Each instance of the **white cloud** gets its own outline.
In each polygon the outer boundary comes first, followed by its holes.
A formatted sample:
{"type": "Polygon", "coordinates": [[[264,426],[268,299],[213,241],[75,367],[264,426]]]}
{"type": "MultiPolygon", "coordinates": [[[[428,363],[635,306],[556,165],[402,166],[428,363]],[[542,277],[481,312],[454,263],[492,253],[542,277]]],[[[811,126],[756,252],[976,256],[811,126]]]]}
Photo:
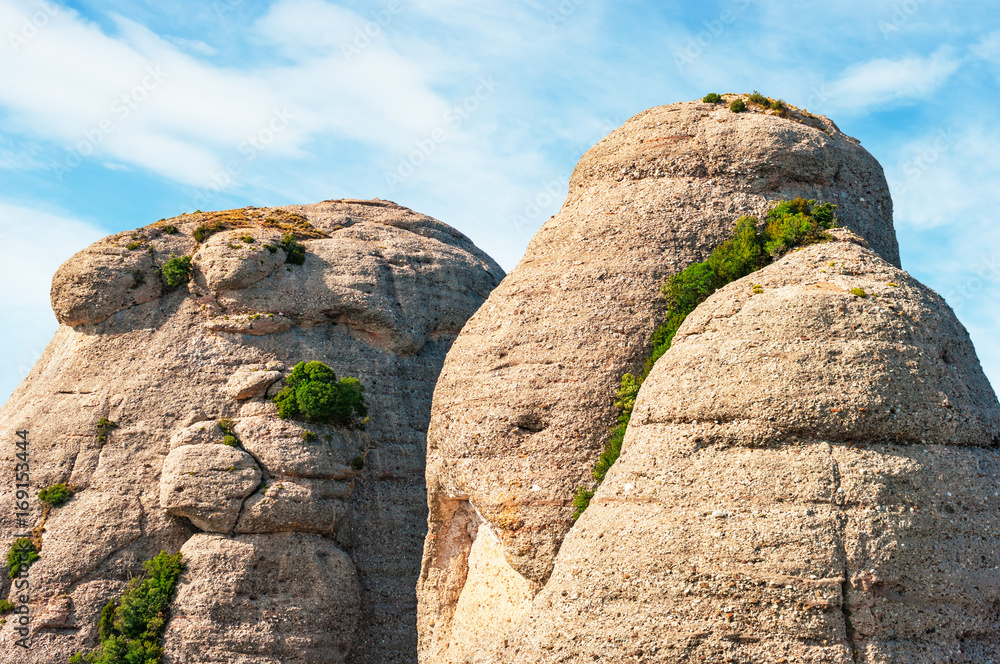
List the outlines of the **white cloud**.
{"type": "Polygon", "coordinates": [[[963,112],[950,118],[942,117],[942,126],[920,137],[899,146],[891,159],[887,159],[886,173],[895,201],[896,217],[909,226],[923,229],[957,224],[966,230],[973,224],[995,224],[988,215],[1000,197],[1000,183],[995,166],[996,155],[1000,152],[1000,131],[989,121],[983,122],[963,112]]]}
{"type": "Polygon", "coordinates": [[[913,101],[929,96],[945,83],[963,62],[950,48],[942,47],[929,56],[912,56],[894,60],[883,57],[849,67],[841,78],[826,86],[828,99],[824,107],[834,111],[854,111],[889,105],[893,103],[913,101]]]}
{"type": "Polygon", "coordinates": [[[28,372],[59,325],[48,302],[52,276],[61,264],[72,255],[108,233],[103,229],[79,220],[0,201],[0,283],[7,285],[0,292],[0,309],[4,314],[4,344],[0,345],[0,401],[4,400],[28,372]]]}
{"type": "MultiPolygon", "coordinates": [[[[113,38],[71,10],[61,8],[18,49],[0,49],[0,105],[8,110],[8,128],[66,146],[67,153],[58,161],[69,168],[90,155],[139,166],[182,183],[200,186],[234,153],[246,148],[248,139],[265,137],[268,156],[300,156],[302,148],[317,133],[330,132],[377,146],[399,149],[412,135],[438,124],[448,105],[432,88],[433,63],[412,61],[396,52],[385,39],[374,38],[349,58],[341,50],[371,21],[337,5],[317,0],[281,0],[253,27],[261,44],[286,53],[291,63],[240,70],[207,64],[132,20],[113,15],[119,31],[113,38]],[[278,133],[268,129],[276,112],[292,119],[278,133]]],[[[0,0],[0,24],[16,25],[28,19],[33,5],[19,0],[0,0]]]]}
{"type": "Polygon", "coordinates": [[[991,62],[995,64],[1000,64],[1000,31],[996,31],[991,33],[979,42],[971,47],[971,51],[974,56],[991,62]]]}
{"type": "Polygon", "coordinates": [[[941,118],[947,124],[899,147],[886,163],[886,173],[894,199],[894,215],[901,246],[903,267],[944,296],[970,331],[986,372],[995,386],[1000,387],[1000,347],[995,332],[1000,326],[1000,230],[994,218],[995,201],[1000,197],[1000,183],[994,166],[995,156],[1000,150],[1000,132],[989,119],[972,117],[966,108],[951,117],[941,118]]]}

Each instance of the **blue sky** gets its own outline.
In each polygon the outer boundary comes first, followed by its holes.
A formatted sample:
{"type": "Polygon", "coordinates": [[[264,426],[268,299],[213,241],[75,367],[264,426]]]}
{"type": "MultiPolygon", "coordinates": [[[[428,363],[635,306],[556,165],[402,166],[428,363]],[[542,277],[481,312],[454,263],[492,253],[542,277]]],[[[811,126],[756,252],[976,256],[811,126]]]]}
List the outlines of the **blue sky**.
{"type": "Polygon", "coordinates": [[[646,107],[722,92],[759,91],[831,117],[881,161],[890,180],[904,268],[945,296],[969,329],[990,379],[1000,385],[1000,225],[993,218],[999,191],[1000,14],[992,2],[911,0],[820,3],[737,0],[718,2],[603,2],[599,0],[392,0],[369,2],[206,0],[201,2],[0,0],[0,326],[0,398],[5,398],[29,370],[57,327],[47,299],[51,277],[60,262],[99,237],[188,211],[308,202],[343,197],[390,199],[453,224],[509,269],[516,264],[535,229],[560,207],[571,170],[586,148],[646,107]]]}

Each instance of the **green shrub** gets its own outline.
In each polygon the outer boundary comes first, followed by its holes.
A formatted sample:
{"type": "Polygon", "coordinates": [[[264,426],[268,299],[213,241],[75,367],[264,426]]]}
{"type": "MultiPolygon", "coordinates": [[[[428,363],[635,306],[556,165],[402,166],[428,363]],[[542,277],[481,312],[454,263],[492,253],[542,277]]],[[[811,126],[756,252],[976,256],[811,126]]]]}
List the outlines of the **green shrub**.
{"type": "Polygon", "coordinates": [[[302,265],[305,261],[305,247],[296,240],[294,236],[290,234],[285,234],[279,246],[286,252],[286,262],[297,265],[302,265]]]}
{"type": "Polygon", "coordinates": [[[714,290],[764,267],[765,258],[757,228],[757,218],[750,216],[743,216],[737,220],[733,237],[725,241],[714,250],[706,262],[713,274],[712,286],[714,290]]]}
{"type": "Polygon", "coordinates": [[[363,470],[365,465],[365,461],[363,456],[359,455],[351,459],[351,466],[353,470],[359,471],[363,470]]]}
{"type": "Polygon", "coordinates": [[[829,203],[818,204],[813,200],[798,199],[782,202],[768,213],[766,221],[764,251],[774,260],[795,247],[813,244],[829,239],[829,235],[825,231],[835,226],[834,205],[829,203]]]}
{"type": "Polygon", "coordinates": [[[130,287],[132,290],[141,286],[145,283],[145,274],[143,270],[138,268],[133,271],[132,276],[133,281],[130,287]]]}
{"type": "Polygon", "coordinates": [[[141,247],[142,243],[139,241],[134,241],[126,245],[126,249],[132,251],[137,249],[141,247]]]}
{"type": "Polygon", "coordinates": [[[227,418],[223,418],[217,421],[217,427],[224,433],[223,444],[233,447],[239,447],[240,442],[235,432],[235,422],[231,419],[227,418]]]}
{"type": "Polygon", "coordinates": [[[118,424],[102,416],[97,423],[97,441],[102,445],[106,442],[110,432],[118,428],[118,424]]]}
{"type": "Polygon", "coordinates": [[[306,430],[301,433],[301,437],[304,442],[309,443],[314,442],[318,440],[318,436],[314,432],[306,430]]]}
{"type": "Polygon", "coordinates": [[[735,113],[740,113],[746,111],[746,106],[744,101],[740,97],[730,104],[730,110],[735,113]]]}
{"type": "Polygon", "coordinates": [[[701,100],[705,103],[711,103],[713,104],[722,103],[724,100],[722,96],[716,93],[709,93],[701,100]]]}
{"type": "Polygon", "coordinates": [[[247,234],[241,236],[241,241],[247,244],[252,244],[256,242],[255,238],[251,235],[247,234]]]}
{"type": "Polygon", "coordinates": [[[572,517],[575,522],[578,519],[589,505],[590,502],[594,494],[594,490],[589,490],[584,487],[578,487],[576,494],[574,496],[572,503],[574,510],[572,517]]]}
{"type": "Polygon", "coordinates": [[[172,253],[170,259],[161,267],[161,274],[167,287],[171,289],[175,288],[187,282],[190,279],[192,256],[186,256],[178,257],[172,253]]]}
{"type": "Polygon", "coordinates": [[[773,110],[777,111],[781,111],[785,109],[784,101],[779,99],[780,100],[775,100],[771,102],[770,107],[773,110]]]}
{"type": "Polygon", "coordinates": [[[13,611],[17,606],[11,601],[7,599],[2,599],[4,600],[0,600],[0,616],[5,615],[13,611]]]}
{"type": "Polygon", "coordinates": [[[223,223],[218,220],[198,226],[192,235],[197,242],[201,243],[216,233],[226,229],[223,223]]]}
{"type": "Polygon", "coordinates": [[[276,245],[271,244],[267,243],[269,244],[265,244],[262,246],[272,254],[276,253],[276,252],[278,248],[276,245]]]}
{"type": "Polygon", "coordinates": [[[769,99],[755,90],[749,97],[750,101],[766,108],[770,107],[771,103],[769,99]]]}
{"type": "Polygon", "coordinates": [[[41,490],[38,494],[39,499],[55,508],[60,507],[70,500],[74,492],[71,486],[64,483],[57,483],[41,490]]]}
{"type": "Polygon", "coordinates": [[[859,287],[856,287],[851,289],[850,293],[860,298],[865,298],[869,296],[864,289],[859,287]]]}
{"type": "Polygon", "coordinates": [[[179,233],[179,229],[175,225],[169,224],[162,227],[163,232],[168,235],[173,235],[179,233]]]}
{"type": "Polygon", "coordinates": [[[162,551],[155,558],[145,563],[146,577],[131,580],[119,603],[113,600],[102,609],[99,626],[100,646],[88,654],[76,653],[69,662],[93,664],[159,664],[162,656],[161,640],[169,615],[169,606],[173,599],[179,577],[184,568],[180,553],[169,555],[162,551]]]}
{"type": "MultiPolygon", "coordinates": [[[[663,321],[654,331],[651,340],[652,350],[639,377],[626,373],[620,381],[614,404],[619,413],[618,422],[611,431],[592,472],[593,479],[600,484],[613,464],[617,461],[639,389],[657,360],[669,349],[676,334],[686,318],[702,302],[718,289],[759,269],[796,247],[826,240],[830,237],[825,231],[836,226],[835,205],[801,198],[780,203],[769,211],[763,231],[758,230],[759,220],[751,215],[737,219],[732,237],[718,245],[705,262],[693,264],[667,279],[660,289],[668,308],[663,321]]],[[[580,487],[573,502],[575,520],[588,504],[593,491],[580,487]]],[[[752,284],[753,294],[763,293],[763,287],[752,284]]]]}
{"type": "Polygon", "coordinates": [[[328,422],[340,425],[350,424],[355,418],[367,416],[367,409],[364,403],[363,386],[356,378],[342,378],[338,381],[333,370],[321,362],[298,362],[287,380],[286,385],[274,399],[279,409],[279,416],[286,419],[295,418],[318,422],[328,422]]]}
{"type": "Polygon", "coordinates": [[[39,560],[40,556],[34,544],[29,538],[19,538],[13,543],[12,547],[7,556],[7,567],[9,571],[9,577],[12,579],[16,578],[22,570],[27,571],[33,563],[39,560]]]}

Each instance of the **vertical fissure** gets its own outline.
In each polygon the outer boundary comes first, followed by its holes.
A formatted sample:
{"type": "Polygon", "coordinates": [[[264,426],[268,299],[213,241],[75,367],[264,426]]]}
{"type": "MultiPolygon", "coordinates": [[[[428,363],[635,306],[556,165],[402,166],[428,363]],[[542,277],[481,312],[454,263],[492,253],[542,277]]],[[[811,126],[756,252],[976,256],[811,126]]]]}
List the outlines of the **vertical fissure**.
{"type": "Polygon", "coordinates": [[[838,553],[843,559],[843,581],[841,585],[841,610],[844,621],[845,633],[853,664],[857,664],[857,648],[854,638],[854,632],[850,617],[851,613],[847,603],[848,591],[850,587],[850,573],[846,545],[846,527],[848,518],[845,507],[845,500],[842,494],[842,479],[839,464],[833,454],[833,448],[831,447],[833,478],[833,494],[831,503],[840,509],[837,515],[837,545],[838,553]]]}

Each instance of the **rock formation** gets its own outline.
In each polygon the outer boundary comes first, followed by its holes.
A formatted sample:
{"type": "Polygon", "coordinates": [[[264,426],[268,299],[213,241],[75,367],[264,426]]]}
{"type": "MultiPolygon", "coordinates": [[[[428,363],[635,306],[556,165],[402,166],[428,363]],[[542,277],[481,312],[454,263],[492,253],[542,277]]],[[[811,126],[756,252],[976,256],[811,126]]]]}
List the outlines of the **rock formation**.
{"type": "Polygon", "coordinates": [[[859,244],[856,236],[840,232],[838,241],[805,248],[715,293],[690,316],[641,389],[620,458],[563,543],[546,586],[495,654],[476,661],[741,662],[783,661],[864,664],[1000,661],[1000,432],[1000,405],[982,370],[966,332],[939,296],[859,244]]]}
{"type": "Polygon", "coordinates": [[[613,397],[621,375],[639,370],[649,351],[648,340],[663,310],[658,290],[665,277],[706,256],[729,234],[738,215],[764,214],[775,201],[800,197],[836,202],[840,223],[860,235],[889,263],[898,264],[890,195],[877,160],[828,120],[789,108],[781,118],[775,111],[731,112],[727,106],[690,102],[649,109],[631,119],[585,154],[573,173],[565,205],[535,234],[522,261],[468,323],[449,354],[436,391],[428,439],[429,530],[418,591],[421,658],[424,663],[478,661],[481,652],[511,639],[503,625],[519,625],[549,577],[564,537],[572,525],[570,501],[577,487],[590,481],[591,469],[615,420],[613,397]]]}
{"type": "MultiPolygon", "coordinates": [[[[102,240],[68,260],[53,278],[52,305],[62,325],[29,376],[0,411],[5,467],[14,469],[15,430],[29,430],[31,516],[17,523],[13,478],[0,485],[0,523],[5,540],[40,523],[41,559],[30,568],[31,650],[15,647],[13,623],[0,628],[0,663],[64,663],[72,653],[94,648],[100,611],[159,550],[182,551],[187,561],[165,636],[165,662],[412,662],[416,646],[414,591],[425,529],[424,444],[433,387],[452,339],[504,275],[495,263],[455,229],[394,204],[375,200],[189,214],[102,240]],[[280,419],[272,399],[295,363],[314,360],[325,362],[340,376],[355,376],[364,385],[370,420],[364,430],[280,419]],[[33,493],[60,481],[76,487],[73,500],[44,514],[33,493]],[[171,256],[191,256],[191,281],[169,289],[171,256]]],[[[11,584],[5,573],[0,581],[0,595],[7,597],[11,584]]]]}

